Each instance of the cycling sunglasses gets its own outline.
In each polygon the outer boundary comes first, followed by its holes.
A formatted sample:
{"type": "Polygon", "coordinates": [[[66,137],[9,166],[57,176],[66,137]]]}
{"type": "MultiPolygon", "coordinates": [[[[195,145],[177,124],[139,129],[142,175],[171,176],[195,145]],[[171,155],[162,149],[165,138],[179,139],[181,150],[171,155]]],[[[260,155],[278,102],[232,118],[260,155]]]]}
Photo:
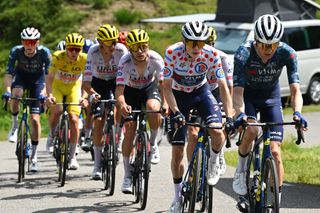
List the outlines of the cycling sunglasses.
{"type": "Polygon", "coordinates": [[[135,52],[136,52],[140,49],[142,52],[146,51],[149,47],[148,43],[136,43],[138,44],[134,44],[130,46],[129,47],[130,51],[135,52]]]}
{"type": "Polygon", "coordinates": [[[189,49],[190,47],[190,49],[195,47],[197,46],[199,48],[203,48],[205,46],[206,42],[204,41],[197,41],[189,40],[185,40],[185,44],[189,49]]]}
{"type": "Polygon", "coordinates": [[[279,44],[279,42],[274,43],[270,44],[260,43],[262,42],[256,42],[257,46],[263,50],[270,50],[268,49],[274,50],[278,48],[279,44]]]}
{"type": "Polygon", "coordinates": [[[32,46],[36,45],[36,44],[38,40],[32,40],[26,39],[28,40],[22,40],[23,44],[27,46],[31,45],[32,46]]]}
{"type": "Polygon", "coordinates": [[[106,41],[103,41],[104,46],[109,47],[114,46],[118,43],[117,42],[116,40],[110,40],[106,41]]]}
{"type": "Polygon", "coordinates": [[[74,47],[70,46],[72,47],[67,47],[67,51],[72,52],[76,51],[75,52],[77,53],[80,52],[82,48],[78,47],[74,47]]]}

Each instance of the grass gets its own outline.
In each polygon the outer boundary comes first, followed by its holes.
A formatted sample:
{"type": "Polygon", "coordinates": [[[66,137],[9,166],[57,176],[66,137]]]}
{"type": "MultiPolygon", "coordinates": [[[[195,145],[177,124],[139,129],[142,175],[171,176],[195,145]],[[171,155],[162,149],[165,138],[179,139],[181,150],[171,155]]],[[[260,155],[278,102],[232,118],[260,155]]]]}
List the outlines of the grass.
{"type": "MultiPolygon", "coordinates": [[[[309,148],[302,148],[296,145],[293,137],[284,141],[282,147],[282,156],[284,164],[285,172],[285,181],[293,183],[302,183],[309,184],[320,185],[320,163],[319,165],[320,159],[320,146],[309,148]]],[[[237,151],[226,151],[225,154],[227,164],[231,166],[236,167],[238,159],[237,151]]]]}
{"type": "MultiPolygon", "coordinates": [[[[310,104],[312,105],[304,105],[302,109],[302,113],[317,112],[319,112],[320,110],[320,106],[318,105],[310,104]]],[[[289,105],[289,107],[287,107],[283,109],[283,113],[286,115],[291,114],[293,113],[292,109],[289,105]]]]}

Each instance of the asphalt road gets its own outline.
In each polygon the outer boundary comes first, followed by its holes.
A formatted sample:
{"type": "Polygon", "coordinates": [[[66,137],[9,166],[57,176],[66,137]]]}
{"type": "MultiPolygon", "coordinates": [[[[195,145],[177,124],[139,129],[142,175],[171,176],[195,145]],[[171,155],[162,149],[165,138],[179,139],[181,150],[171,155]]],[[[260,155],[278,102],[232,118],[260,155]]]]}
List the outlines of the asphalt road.
{"type": "MultiPolygon", "coordinates": [[[[38,158],[40,170],[38,173],[33,173],[27,174],[24,183],[17,184],[17,161],[14,153],[15,145],[7,142],[0,142],[0,212],[10,213],[13,212],[36,212],[38,213],[51,212],[139,212],[139,205],[134,203],[134,195],[123,195],[120,190],[123,174],[123,166],[121,158],[117,170],[117,176],[115,192],[114,196],[107,196],[104,190],[102,181],[95,181],[91,179],[92,162],[88,153],[80,152],[78,160],[80,167],[77,171],[68,171],[67,176],[67,181],[65,187],[59,187],[54,160],[45,151],[45,141],[41,141],[38,158]]],[[[153,165],[150,178],[149,193],[147,206],[144,212],[157,213],[167,212],[173,197],[173,192],[172,179],[170,170],[171,146],[165,141],[160,145],[161,161],[158,165],[153,165]]],[[[320,187],[300,184],[286,183],[283,190],[282,202],[281,204],[282,208],[281,212],[320,212],[320,187]]],[[[236,205],[236,201],[237,197],[232,190],[232,179],[234,172],[234,168],[228,166],[227,172],[220,180],[214,190],[214,212],[232,213],[237,212],[236,205]]]]}

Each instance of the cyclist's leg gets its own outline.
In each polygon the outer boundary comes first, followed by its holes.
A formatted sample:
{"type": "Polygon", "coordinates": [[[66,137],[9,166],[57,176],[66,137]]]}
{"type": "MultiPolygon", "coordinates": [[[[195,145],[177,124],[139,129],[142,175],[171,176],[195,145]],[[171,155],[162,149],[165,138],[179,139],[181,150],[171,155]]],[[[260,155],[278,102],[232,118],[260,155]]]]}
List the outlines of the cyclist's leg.
{"type": "Polygon", "coordinates": [[[193,152],[196,146],[197,141],[198,137],[199,128],[191,126],[188,126],[188,135],[187,133],[188,138],[187,139],[188,141],[186,149],[187,154],[187,158],[188,162],[190,162],[192,157],[193,152]]]}
{"type": "MultiPolygon", "coordinates": [[[[281,143],[283,139],[283,126],[275,126],[270,128],[270,145],[272,153],[273,156],[276,164],[279,181],[279,199],[281,196],[282,187],[284,176],[284,170],[283,163],[281,155],[281,148],[280,150],[281,143]]],[[[280,104],[278,105],[272,106],[262,109],[260,113],[261,117],[261,122],[283,122],[282,109],[281,105],[280,104]]],[[[280,198],[279,200],[279,204],[280,202],[280,198]]]]}

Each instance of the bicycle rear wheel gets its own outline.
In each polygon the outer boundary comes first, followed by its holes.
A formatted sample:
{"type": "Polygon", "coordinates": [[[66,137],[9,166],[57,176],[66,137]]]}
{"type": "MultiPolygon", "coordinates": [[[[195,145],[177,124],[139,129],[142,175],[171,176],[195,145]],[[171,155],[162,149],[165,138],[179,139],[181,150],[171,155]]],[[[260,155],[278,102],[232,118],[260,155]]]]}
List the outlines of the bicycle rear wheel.
{"type": "Polygon", "coordinates": [[[104,166],[106,166],[106,176],[104,181],[105,183],[105,189],[108,189],[109,191],[108,193],[111,197],[114,193],[115,185],[116,165],[117,164],[116,159],[116,151],[115,132],[115,128],[113,125],[108,131],[108,140],[106,153],[105,153],[107,158],[105,162],[108,163],[104,166]]]}
{"type": "Polygon", "coordinates": [[[261,200],[263,203],[262,208],[262,212],[271,212],[278,213],[279,211],[279,190],[278,177],[274,160],[274,159],[270,157],[268,158],[267,158],[264,164],[263,174],[262,189],[263,189],[262,194],[262,200],[261,200]]]}
{"type": "Polygon", "coordinates": [[[191,173],[191,180],[188,181],[191,181],[191,196],[189,201],[189,205],[188,212],[194,212],[195,210],[195,205],[198,200],[197,198],[198,198],[200,183],[200,176],[202,156],[202,152],[200,148],[197,151],[193,164],[193,167],[191,173]]]}
{"type": "Polygon", "coordinates": [[[18,140],[16,148],[16,152],[18,160],[18,182],[20,183],[25,176],[25,169],[26,151],[27,139],[27,135],[26,131],[27,131],[26,127],[26,123],[23,119],[20,124],[20,125],[18,133],[18,140]]]}
{"type": "Polygon", "coordinates": [[[60,162],[61,178],[61,186],[64,186],[66,177],[66,172],[68,168],[68,148],[69,144],[68,137],[68,128],[69,130],[68,121],[66,120],[64,120],[62,126],[61,132],[62,138],[60,146],[61,148],[61,158],[60,162]]]}

